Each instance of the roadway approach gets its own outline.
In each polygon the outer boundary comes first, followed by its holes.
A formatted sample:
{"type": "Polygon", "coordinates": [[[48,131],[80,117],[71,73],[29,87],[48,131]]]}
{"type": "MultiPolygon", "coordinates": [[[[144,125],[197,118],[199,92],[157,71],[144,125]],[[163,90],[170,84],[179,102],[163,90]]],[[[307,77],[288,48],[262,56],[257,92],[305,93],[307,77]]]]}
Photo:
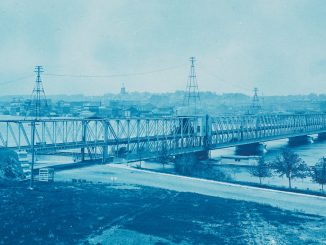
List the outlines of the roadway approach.
{"type": "Polygon", "coordinates": [[[100,182],[105,183],[114,183],[120,185],[134,185],[147,186],[171,190],[181,192],[188,192],[229,199],[241,200],[269,205],[286,210],[301,212],[308,214],[317,215],[326,217],[326,197],[315,196],[311,195],[283,191],[260,188],[203,179],[196,178],[164,173],[154,172],[146,170],[132,168],[121,164],[109,164],[105,165],[98,165],[77,169],[73,169],[56,172],[55,177],[55,181],[70,181],[73,179],[83,179],[96,183],[100,182]]]}

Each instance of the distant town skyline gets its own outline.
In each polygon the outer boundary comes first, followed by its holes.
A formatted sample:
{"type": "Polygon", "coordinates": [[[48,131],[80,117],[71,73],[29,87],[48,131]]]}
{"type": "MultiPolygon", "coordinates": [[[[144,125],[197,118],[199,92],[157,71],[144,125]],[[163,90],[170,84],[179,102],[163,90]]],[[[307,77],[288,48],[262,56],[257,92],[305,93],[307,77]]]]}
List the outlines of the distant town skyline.
{"type": "Polygon", "coordinates": [[[320,93],[326,93],[326,28],[326,2],[321,0],[293,0],[203,1],[191,0],[169,1],[98,1],[79,0],[67,2],[63,0],[53,1],[16,1],[2,0],[0,4],[0,30],[2,34],[0,40],[0,96],[8,95],[31,94],[34,85],[35,75],[33,71],[35,65],[42,65],[45,71],[42,75],[45,90],[48,95],[59,94],[71,94],[100,95],[107,93],[118,93],[123,83],[128,91],[171,92],[178,90],[185,90],[190,66],[188,57],[195,56],[199,90],[221,93],[242,93],[250,95],[255,86],[265,95],[276,95],[320,93]]]}

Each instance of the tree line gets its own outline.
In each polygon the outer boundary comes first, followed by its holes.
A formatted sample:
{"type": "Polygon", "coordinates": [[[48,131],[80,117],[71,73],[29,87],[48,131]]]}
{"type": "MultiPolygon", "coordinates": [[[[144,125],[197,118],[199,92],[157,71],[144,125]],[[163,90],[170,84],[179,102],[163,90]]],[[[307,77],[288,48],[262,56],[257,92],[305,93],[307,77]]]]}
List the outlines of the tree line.
{"type": "Polygon", "coordinates": [[[291,190],[292,186],[292,179],[302,179],[307,177],[311,177],[314,182],[320,184],[323,192],[324,192],[324,186],[326,183],[326,158],[324,157],[320,159],[314,166],[310,167],[295,153],[290,150],[285,148],[281,153],[275,160],[268,162],[265,161],[264,157],[261,157],[257,163],[257,165],[250,168],[251,175],[259,178],[260,184],[262,184],[262,179],[270,177],[274,174],[280,177],[284,177],[285,176],[288,180],[288,185],[291,190]]]}
{"type": "MultiPolygon", "coordinates": [[[[284,148],[279,156],[277,156],[275,160],[267,162],[263,156],[258,160],[257,165],[250,167],[249,171],[251,175],[259,178],[259,183],[262,184],[262,179],[276,175],[280,177],[286,177],[288,180],[288,186],[291,190],[292,186],[292,179],[303,179],[307,177],[311,177],[313,182],[320,184],[323,192],[324,192],[324,185],[326,185],[326,157],[319,159],[317,163],[313,166],[308,166],[300,156],[296,153],[287,148],[284,148]]],[[[160,155],[157,160],[162,163],[163,167],[171,161],[172,159],[166,144],[162,144],[161,148],[160,155]]],[[[176,169],[181,168],[179,172],[187,173],[191,172],[192,166],[192,161],[190,159],[182,161],[180,164],[176,161],[176,169]]]]}

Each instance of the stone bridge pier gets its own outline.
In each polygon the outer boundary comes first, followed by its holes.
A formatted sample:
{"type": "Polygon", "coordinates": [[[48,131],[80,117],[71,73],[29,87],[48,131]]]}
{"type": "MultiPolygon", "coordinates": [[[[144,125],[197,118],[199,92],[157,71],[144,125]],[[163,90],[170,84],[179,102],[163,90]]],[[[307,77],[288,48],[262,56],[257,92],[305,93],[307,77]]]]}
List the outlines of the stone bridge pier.
{"type": "Polygon", "coordinates": [[[312,143],[312,137],[307,135],[302,135],[304,136],[298,136],[289,138],[288,143],[291,146],[295,146],[305,144],[312,143]]]}
{"type": "Polygon", "coordinates": [[[256,142],[258,143],[254,143],[242,145],[236,146],[236,154],[241,155],[247,156],[250,155],[259,155],[263,154],[266,150],[266,145],[263,143],[262,143],[256,142]]]}
{"type": "Polygon", "coordinates": [[[202,151],[189,153],[186,153],[178,155],[175,156],[175,161],[189,161],[191,163],[195,163],[202,160],[206,160],[209,159],[209,151],[207,150],[202,151]]]}

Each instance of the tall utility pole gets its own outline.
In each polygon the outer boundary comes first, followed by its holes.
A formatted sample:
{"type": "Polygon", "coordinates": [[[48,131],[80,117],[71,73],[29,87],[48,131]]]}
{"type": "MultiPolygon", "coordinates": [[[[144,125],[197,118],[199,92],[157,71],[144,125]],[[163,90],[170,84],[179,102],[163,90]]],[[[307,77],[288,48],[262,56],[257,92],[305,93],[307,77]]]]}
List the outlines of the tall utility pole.
{"type": "Polygon", "coordinates": [[[262,108],[260,102],[258,95],[258,88],[254,88],[254,95],[252,101],[252,103],[249,110],[250,115],[251,114],[256,114],[260,112],[262,108]]]}
{"type": "Polygon", "coordinates": [[[39,119],[42,115],[42,110],[45,107],[47,107],[47,102],[44,89],[43,86],[41,77],[41,73],[43,73],[43,67],[41,66],[36,66],[34,72],[36,73],[36,77],[35,84],[32,95],[32,99],[31,104],[30,113],[35,119],[39,119]],[[44,105],[44,107],[42,109],[42,102],[44,105]]]}
{"type": "Polygon", "coordinates": [[[191,63],[190,72],[187,83],[186,93],[185,93],[183,105],[188,107],[191,108],[193,107],[194,108],[194,112],[196,115],[197,111],[197,103],[200,103],[200,97],[199,95],[198,84],[195,69],[195,57],[191,57],[190,60],[191,63]]]}
{"type": "Polygon", "coordinates": [[[35,142],[36,130],[37,122],[42,115],[42,99],[45,104],[45,107],[47,107],[47,103],[44,89],[42,84],[41,75],[42,71],[43,73],[43,67],[41,66],[36,66],[34,71],[36,74],[35,86],[33,90],[32,97],[32,99],[30,109],[30,113],[34,118],[31,122],[31,151],[32,156],[31,163],[31,174],[30,185],[30,189],[33,189],[34,181],[34,173],[35,155],[36,157],[35,150],[35,142]]]}

